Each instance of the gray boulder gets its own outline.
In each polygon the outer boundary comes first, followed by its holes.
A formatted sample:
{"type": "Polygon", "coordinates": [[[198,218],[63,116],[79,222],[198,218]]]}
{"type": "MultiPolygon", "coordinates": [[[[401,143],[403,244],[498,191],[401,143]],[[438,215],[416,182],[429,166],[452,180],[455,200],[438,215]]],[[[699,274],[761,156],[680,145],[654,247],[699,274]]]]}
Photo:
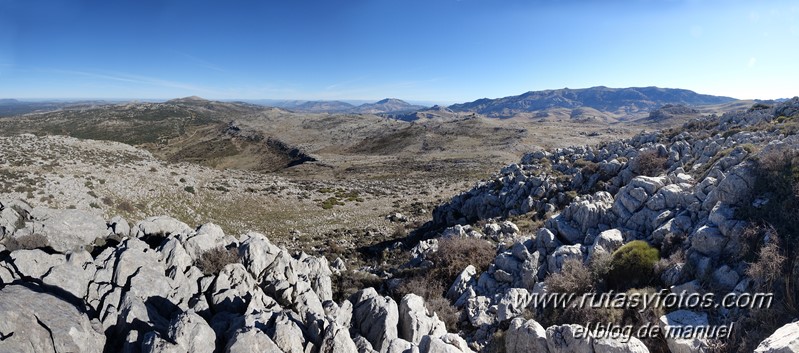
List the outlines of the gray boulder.
{"type": "Polygon", "coordinates": [[[602,252],[600,253],[612,254],[617,249],[623,245],[624,241],[622,233],[617,229],[611,229],[602,232],[595,238],[594,242],[589,251],[589,256],[592,257],[596,254],[602,252]]]}
{"type": "Polygon", "coordinates": [[[107,222],[108,229],[110,234],[112,234],[123,237],[131,235],[129,234],[131,229],[129,223],[125,219],[120,216],[115,216],[107,222]]]}
{"type": "Polygon", "coordinates": [[[424,299],[416,294],[411,293],[404,296],[400,302],[399,311],[399,325],[400,323],[399,337],[404,339],[412,343],[418,344],[423,336],[427,335],[438,336],[445,334],[447,331],[444,322],[439,319],[436,313],[429,313],[424,304],[424,299]]]}
{"type": "Polygon", "coordinates": [[[539,323],[534,320],[525,320],[521,318],[516,318],[511,321],[509,329],[506,331],[505,342],[505,348],[507,353],[522,353],[535,352],[548,353],[546,331],[539,323]]]}
{"type": "Polygon", "coordinates": [[[92,244],[98,239],[105,238],[108,234],[106,222],[99,216],[85,211],[74,209],[59,210],[37,207],[32,210],[33,221],[27,223],[26,228],[17,231],[13,236],[17,237],[29,234],[41,234],[47,238],[49,245],[55,251],[63,253],[76,250],[80,250],[84,247],[92,244]]]}
{"type": "Polygon", "coordinates": [[[131,231],[131,235],[139,238],[147,236],[164,236],[190,233],[192,230],[188,225],[174,218],[167,216],[154,216],[138,222],[131,231]]]}
{"type": "Polygon", "coordinates": [[[799,322],[795,322],[784,325],[758,345],[754,352],[757,353],[794,353],[799,352],[799,322]]]}
{"type": "Polygon", "coordinates": [[[0,289],[0,325],[0,333],[4,337],[0,342],[0,352],[74,352],[101,353],[105,344],[105,337],[78,307],[49,293],[41,293],[20,285],[10,285],[0,289]]]}
{"type": "MultiPolygon", "coordinates": [[[[699,313],[687,310],[678,310],[665,315],[661,316],[658,323],[662,332],[669,332],[669,330],[678,330],[682,327],[691,327],[708,326],[708,321],[707,314],[703,313],[699,313]]],[[[671,352],[688,353],[697,353],[704,352],[707,347],[707,343],[704,339],[696,338],[683,338],[675,337],[667,334],[666,341],[671,352]]]]}
{"type": "Polygon", "coordinates": [[[449,333],[439,337],[429,336],[424,336],[421,341],[419,347],[419,351],[425,353],[474,353],[468,346],[467,342],[462,338],[456,334],[449,334],[449,333]]]}
{"type": "Polygon", "coordinates": [[[192,312],[183,312],[174,318],[170,323],[167,335],[168,339],[162,339],[153,331],[144,338],[142,353],[165,353],[169,352],[180,353],[213,353],[215,349],[215,345],[216,335],[212,328],[207,324],[203,318],[192,312]]]}
{"type": "Polygon", "coordinates": [[[473,285],[475,281],[474,277],[476,276],[476,268],[472,265],[468,265],[455,280],[447,292],[446,296],[451,300],[457,300],[466,290],[469,286],[473,285]]]}
{"type": "Polygon", "coordinates": [[[583,261],[583,257],[582,246],[578,244],[573,245],[564,245],[559,247],[551,254],[547,258],[548,271],[551,273],[559,273],[564,263],[569,260],[583,261]]]}
{"type": "Polygon", "coordinates": [[[399,314],[397,304],[389,297],[380,297],[374,288],[366,288],[354,294],[350,300],[353,304],[353,320],[352,325],[354,330],[366,338],[374,349],[381,351],[387,348],[392,339],[398,338],[398,334],[399,314]]]}
{"type": "Polygon", "coordinates": [[[358,349],[354,342],[349,335],[349,329],[334,322],[326,327],[323,336],[320,347],[319,353],[357,353],[358,349]]]}
{"type": "Polygon", "coordinates": [[[570,324],[572,325],[551,326],[546,329],[547,346],[550,353],[593,353],[593,344],[591,336],[582,337],[576,332],[584,330],[578,325],[570,324]]]}
{"type": "Polygon", "coordinates": [[[266,333],[256,328],[246,328],[235,332],[229,340],[225,349],[225,353],[240,353],[263,352],[268,352],[283,353],[283,352],[266,333]]]}

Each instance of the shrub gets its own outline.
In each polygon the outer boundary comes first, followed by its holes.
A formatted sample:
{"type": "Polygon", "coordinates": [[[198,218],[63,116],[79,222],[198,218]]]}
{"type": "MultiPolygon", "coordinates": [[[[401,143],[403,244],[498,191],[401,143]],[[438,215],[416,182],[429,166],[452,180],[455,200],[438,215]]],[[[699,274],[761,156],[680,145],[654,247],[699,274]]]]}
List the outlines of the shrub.
{"type": "Polygon", "coordinates": [[[353,294],[359,290],[372,287],[378,290],[383,283],[383,279],[376,275],[364,271],[350,270],[342,273],[333,277],[333,297],[334,301],[339,302],[349,298],[353,294]]]}
{"type": "Polygon", "coordinates": [[[778,238],[774,236],[770,236],[770,241],[760,247],[756,261],[749,264],[749,266],[746,271],[746,275],[755,282],[755,288],[762,290],[770,289],[776,281],[781,278],[786,257],[781,254],[778,238]]]}
{"type": "Polygon", "coordinates": [[[640,153],[638,156],[633,159],[631,167],[633,171],[638,175],[642,175],[654,177],[658,175],[666,169],[667,157],[660,157],[656,150],[648,150],[640,153]]]}
{"type": "Polygon", "coordinates": [[[217,247],[203,252],[197,261],[196,265],[203,273],[207,275],[219,273],[226,265],[239,262],[240,260],[237,248],[234,247],[229,249],[222,247],[217,247]]]}
{"type": "Polygon", "coordinates": [[[767,203],[755,206],[753,202],[747,202],[738,211],[737,217],[759,224],[768,224],[778,236],[788,256],[792,258],[796,256],[796,243],[799,238],[799,222],[796,222],[796,211],[799,207],[799,152],[795,151],[788,152],[773,150],[774,151],[762,154],[755,160],[755,173],[756,177],[752,192],[751,198],[762,197],[769,199],[767,203]]]}
{"type": "Polygon", "coordinates": [[[396,225],[392,234],[392,238],[394,239],[403,238],[407,236],[408,232],[404,225],[400,224],[396,225]]]}
{"type": "Polygon", "coordinates": [[[607,279],[610,286],[614,288],[625,289],[644,286],[652,282],[654,278],[654,266],[660,258],[659,250],[651,246],[646,242],[641,240],[637,240],[626,244],[621,247],[612,254],[610,268],[607,279]]]}
{"type": "Polygon", "coordinates": [[[23,250],[28,250],[44,248],[49,246],[49,242],[47,238],[43,235],[36,233],[32,233],[32,234],[15,237],[11,237],[6,240],[5,246],[8,251],[23,250]]]}
{"type": "Polygon", "coordinates": [[[560,272],[549,275],[545,280],[545,284],[551,292],[560,293],[570,293],[581,294],[590,292],[594,286],[594,281],[590,270],[579,260],[572,259],[565,261],[560,272]]]}
{"type": "Polygon", "coordinates": [[[186,186],[185,188],[184,186],[184,191],[189,192],[187,193],[195,194],[195,188],[192,186],[186,186]]]}
{"type": "Polygon", "coordinates": [[[439,318],[444,322],[448,331],[453,332],[457,327],[460,316],[460,312],[445,298],[439,295],[431,298],[425,298],[425,307],[432,313],[436,313],[439,318]]]}
{"type": "Polygon", "coordinates": [[[135,207],[128,201],[127,200],[123,200],[116,205],[117,209],[121,211],[130,213],[135,211],[135,207]]]}
{"type": "Polygon", "coordinates": [[[468,265],[472,265],[480,272],[485,271],[496,255],[496,251],[493,245],[485,240],[473,238],[442,238],[439,242],[439,248],[428,257],[436,266],[429,272],[435,280],[441,281],[449,286],[455,279],[468,265]]]}

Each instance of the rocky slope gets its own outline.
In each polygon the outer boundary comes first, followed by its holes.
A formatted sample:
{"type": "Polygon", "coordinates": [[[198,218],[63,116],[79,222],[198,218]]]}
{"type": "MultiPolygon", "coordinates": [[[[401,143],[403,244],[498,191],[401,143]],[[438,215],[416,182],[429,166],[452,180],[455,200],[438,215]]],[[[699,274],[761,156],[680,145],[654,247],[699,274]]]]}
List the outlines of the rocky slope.
{"type": "MultiPolygon", "coordinates": [[[[434,211],[434,226],[447,227],[442,236],[490,238],[503,242],[495,260],[484,273],[465,270],[447,294],[463,310],[474,328],[472,341],[486,340],[503,323],[536,308],[529,294],[547,292],[545,279],[562,271],[569,258],[590,265],[600,253],[612,253],[622,245],[635,240],[644,240],[666,256],[679,252],[681,256],[660,273],[660,278],[652,282],[676,293],[749,293],[765,289],[757,285],[763,278],[752,277],[752,250],[751,225],[776,219],[747,217],[747,212],[774,213],[779,198],[770,187],[761,185],[764,165],[771,160],[790,161],[799,150],[795,119],[799,118],[799,97],[774,107],[758,105],[747,111],[703,118],[688,123],[681,129],[641,134],[631,139],[605,144],[534,152],[524,156],[520,163],[508,166],[493,178],[454,198],[434,211]],[[519,234],[511,227],[488,225],[481,229],[463,225],[485,220],[502,219],[527,215],[543,225],[533,234],[519,234]]],[[[662,342],[673,352],[698,352],[721,346],[728,351],[752,349],[754,345],[731,347],[725,341],[668,339],[662,342]]],[[[687,313],[699,318],[690,322],[719,325],[742,320],[753,312],[714,309],[687,313]]],[[[797,347],[799,337],[795,331],[785,337],[786,327],[762,344],[758,351],[779,351],[774,345],[797,347]]],[[[524,324],[526,334],[541,338],[544,331],[537,323],[514,321],[509,332],[524,324]]],[[[427,249],[434,248],[438,239],[432,239],[417,247],[415,263],[422,263],[427,249]]],[[[791,234],[781,234],[782,253],[791,256],[791,234]]],[[[774,232],[760,232],[754,244],[766,244],[778,234],[774,232]]],[[[793,277],[797,270],[777,266],[776,270],[793,277]]],[[[787,295],[793,298],[795,288],[789,287],[787,295]]],[[[577,351],[590,352],[590,347],[577,351]]],[[[669,320],[669,314],[659,320],[669,320]]],[[[772,308],[777,312],[788,309],[772,308]]]]}
{"type": "MultiPolygon", "coordinates": [[[[225,231],[211,222],[194,227],[168,216],[147,217],[133,224],[120,217],[100,217],[88,210],[49,208],[11,199],[0,201],[0,312],[5,319],[0,322],[0,351],[115,352],[475,352],[680,352],[735,351],[784,352],[797,351],[799,332],[791,319],[796,290],[789,279],[799,275],[799,269],[789,265],[794,259],[791,222],[775,222],[792,215],[799,145],[799,97],[775,106],[756,106],[749,110],[693,120],[680,128],[637,135],[633,138],[601,144],[532,152],[434,210],[432,222],[411,237],[432,229],[410,252],[410,261],[399,269],[385,257],[403,252],[402,242],[393,243],[374,264],[347,270],[349,259],[313,256],[280,246],[263,234],[242,230],[225,231]],[[633,272],[623,273],[622,282],[612,282],[613,267],[598,280],[589,273],[587,294],[622,288],[641,292],[742,293],[773,290],[781,305],[761,312],[744,308],[650,307],[637,313],[608,311],[592,316],[574,307],[556,313],[534,301],[532,296],[564,289],[583,273],[594,271],[601,259],[615,256],[637,239],[658,250],[658,270],[649,275],[633,272]],[[439,272],[443,256],[438,249],[469,238],[491,247],[489,264],[461,266],[443,293],[410,293],[392,297],[409,277],[439,272]],[[653,324],[661,328],[739,325],[727,340],[673,337],[596,337],[584,335],[585,324],[599,320],[653,324]],[[786,264],[767,268],[779,273],[769,284],[752,269],[770,263],[786,264]],[[379,280],[371,285],[360,284],[354,294],[339,289],[365,275],[379,280]],[[777,176],[789,177],[764,186],[768,163],[778,163],[777,176]],[[623,287],[642,275],[648,288],[623,287]],[[443,315],[450,306],[456,307],[453,321],[443,315]],[[770,222],[773,227],[751,228],[762,222],[770,222]],[[434,296],[446,296],[446,302],[436,304],[434,296]],[[774,186],[787,187],[788,193],[777,193],[774,186]],[[778,254],[763,258],[776,245],[778,254]]],[[[391,221],[401,221],[403,215],[391,215],[391,221]]],[[[122,144],[119,151],[136,155],[122,144]]],[[[477,261],[476,252],[466,257],[477,261]]]]}

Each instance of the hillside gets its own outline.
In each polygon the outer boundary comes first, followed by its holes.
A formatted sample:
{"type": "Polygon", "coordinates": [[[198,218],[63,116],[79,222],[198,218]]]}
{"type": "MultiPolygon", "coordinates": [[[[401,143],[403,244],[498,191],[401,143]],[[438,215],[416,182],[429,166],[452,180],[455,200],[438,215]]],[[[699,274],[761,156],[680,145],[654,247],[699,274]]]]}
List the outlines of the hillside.
{"type": "Polygon", "coordinates": [[[708,105],[727,103],[736,100],[732,98],[699,94],[689,90],[652,87],[626,88],[610,88],[601,86],[583,89],[563,89],[528,92],[520,95],[495,99],[486,98],[466,103],[450,105],[450,109],[457,112],[473,112],[494,117],[512,117],[520,114],[545,113],[550,110],[561,108],[570,110],[574,109],[589,108],[602,112],[609,113],[618,118],[627,119],[643,115],[666,104],[679,104],[691,106],[708,105]]]}
{"type": "MultiPolygon", "coordinates": [[[[122,143],[25,134],[0,138],[3,178],[0,187],[0,314],[15,318],[1,324],[0,348],[10,351],[56,351],[57,346],[83,352],[235,352],[262,349],[272,352],[508,352],[607,352],[782,352],[799,340],[797,301],[795,218],[799,186],[799,97],[777,105],[756,104],[746,110],[694,119],[676,127],[594,144],[531,151],[470,188],[444,180],[417,182],[407,178],[372,181],[299,182],[279,176],[160,161],[147,152],[122,143]],[[577,297],[615,295],[613,305],[583,305],[573,299],[560,306],[537,301],[536,296],[556,293],[571,294],[577,297]],[[662,334],[634,334],[632,328],[705,328],[690,340],[662,334]],[[737,299],[753,293],[767,293],[768,305],[720,305],[731,292],[737,299]],[[711,302],[635,302],[633,296],[691,295],[711,302]],[[580,334],[598,322],[622,330],[616,337],[580,334]]],[[[503,123],[494,119],[476,117],[460,122],[470,130],[473,124],[503,123]]],[[[343,122],[328,117],[303,122],[334,128],[343,122]]],[[[228,134],[247,139],[251,132],[237,125],[227,125],[228,134]]],[[[279,117],[282,113],[274,109],[256,114],[255,122],[279,117]]],[[[682,107],[665,107],[663,114],[695,113],[682,107]]],[[[355,144],[369,151],[380,153],[378,147],[355,144]]],[[[179,104],[210,104],[193,100],[179,104]]]]}

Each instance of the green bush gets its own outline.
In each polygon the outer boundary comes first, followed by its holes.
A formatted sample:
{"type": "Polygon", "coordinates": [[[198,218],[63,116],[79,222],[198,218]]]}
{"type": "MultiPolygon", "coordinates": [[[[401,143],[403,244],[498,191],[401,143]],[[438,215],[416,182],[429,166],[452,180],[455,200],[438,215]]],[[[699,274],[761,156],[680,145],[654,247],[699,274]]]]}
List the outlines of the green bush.
{"type": "Polygon", "coordinates": [[[651,283],[655,279],[654,272],[654,267],[660,258],[659,250],[651,246],[645,241],[637,240],[626,244],[621,247],[612,254],[607,281],[612,288],[622,289],[639,288],[651,283]]]}

